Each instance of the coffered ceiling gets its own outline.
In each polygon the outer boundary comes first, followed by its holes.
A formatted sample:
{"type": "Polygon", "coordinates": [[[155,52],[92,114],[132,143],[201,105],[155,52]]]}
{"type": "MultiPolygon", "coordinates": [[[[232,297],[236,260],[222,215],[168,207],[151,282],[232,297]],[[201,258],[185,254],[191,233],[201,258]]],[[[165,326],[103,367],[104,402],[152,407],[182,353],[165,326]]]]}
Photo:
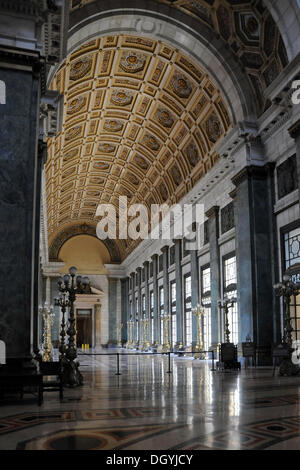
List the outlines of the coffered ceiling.
{"type": "MultiPolygon", "coordinates": [[[[118,196],[128,196],[128,204],[145,203],[149,209],[151,204],[176,203],[215,165],[219,157],[214,151],[214,145],[231,129],[231,117],[218,89],[205,72],[187,57],[169,46],[147,38],[122,35],[100,38],[87,43],[67,58],[55,75],[51,87],[64,95],[63,123],[61,133],[48,140],[48,158],[46,166],[49,244],[53,244],[62,231],[81,224],[96,226],[98,220],[95,216],[98,203],[112,203],[118,209],[118,196]]],[[[121,259],[125,258],[139,242],[128,240],[116,240],[121,259]]]]}
{"type": "MultiPolygon", "coordinates": [[[[264,94],[264,90],[269,86],[288,63],[286,49],[279,30],[263,0],[157,0],[150,3],[140,0],[141,8],[153,10],[153,3],[157,3],[157,8],[168,6],[170,15],[173,11],[182,12],[181,22],[188,24],[189,18],[198,21],[199,25],[195,27],[195,22],[192,27],[201,32],[201,24],[213,30],[217,39],[226,44],[235,58],[240,67],[248,78],[256,105],[258,115],[262,114],[270,105],[264,94]]],[[[81,19],[84,15],[84,7],[98,4],[103,10],[106,2],[97,0],[70,0],[71,20],[72,22],[72,13],[82,9],[81,19]]],[[[111,4],[107,0],[107,9],[111,10],[111,4]]]]}

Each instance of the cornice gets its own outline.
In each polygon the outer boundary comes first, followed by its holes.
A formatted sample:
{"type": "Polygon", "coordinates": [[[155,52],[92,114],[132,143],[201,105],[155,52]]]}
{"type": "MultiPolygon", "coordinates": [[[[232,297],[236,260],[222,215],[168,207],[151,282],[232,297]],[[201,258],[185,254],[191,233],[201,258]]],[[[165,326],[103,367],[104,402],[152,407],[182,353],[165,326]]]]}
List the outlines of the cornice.
{"type": "Polygon", "coordinates": [[[232,183],[237,187],[242,183],[247,180],[254,179],[261,179],[261,180],[265,179],[270,169],[272,164],[270,165],[268,164],[264,166],[253,166],[255,165],[248,166],[244,168],[236,175],[232,178],[232,183]]]}
{"type": "Polygon", "coordinates": [[[211,207],[208,211],[207,210],[205,214],[208,219],[213,218],[218,216],[220,208],[219,206],[215,206],[211,207]]]}
{"type": "Polygon", "coordinates": [[[288,129],[290,136],[294,139],[296,139],[300,137],[300,118],[292,127],[288,129]]]}

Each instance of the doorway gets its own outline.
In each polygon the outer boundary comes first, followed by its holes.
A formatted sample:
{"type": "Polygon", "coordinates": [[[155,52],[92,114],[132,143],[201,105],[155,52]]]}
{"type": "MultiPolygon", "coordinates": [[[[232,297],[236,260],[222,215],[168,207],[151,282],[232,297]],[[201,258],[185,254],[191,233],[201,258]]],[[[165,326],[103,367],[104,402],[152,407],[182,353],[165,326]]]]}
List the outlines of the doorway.
{"type": "Polygon", "coordinates": [[[77,347],[81,347],[83,343],[84,344],[88,344],[91,348],[93,342],[92,341],[92,309],[76,309],[76,319],[77,341],[77,347]]]}

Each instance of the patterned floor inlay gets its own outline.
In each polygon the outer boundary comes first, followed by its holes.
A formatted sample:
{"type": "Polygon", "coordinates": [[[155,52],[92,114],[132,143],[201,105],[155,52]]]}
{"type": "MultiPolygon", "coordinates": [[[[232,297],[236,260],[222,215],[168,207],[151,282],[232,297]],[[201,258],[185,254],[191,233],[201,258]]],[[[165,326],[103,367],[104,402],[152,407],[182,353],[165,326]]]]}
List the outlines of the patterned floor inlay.
{"type": "Polygon", "coordinates": [[[274,419],[239,426],[234,429],[229,429],[225,432],[215,432],[205,436],[200,436],[173,447],[172,450],[199,450],[205,447],[207,448],[223,450],[245,449],[252,450],[262,450],[291,439],[299,438],[295,445],[295,449],[300,450],[300,417],[288,417],[290,418],[274,419]]]}
{"type": "Polygon", "coordinates": [[[159,424],[157,425],[129,426],[124,427],[99,429],[100,428],[84,429],[77,429],[57,432],[19,443],[16,450],[75,450],[115,450],[126,449],[129,445],[146,440],[154,435],[156,436],[180,428],[181,426],[170,424],[159,424]]]}
{"type": "Polygon", "coordinates": [[[266,449],[300,449],[300,377],[283,378],[276,375],[272,377],[272,369],[260,368],[231,373],[212,372],[209,362],[187,360],[183,358],[172,358],[172,374],[167,374],[168,365],[164,357],[137,357],[122,358],[122,376],[115,376],[115,361],[86,363],[83,369],[84,386],[73,389],[65,388],[64,399],[60,403],[58,393],[45,393],[43,405],[38,407],[36,399],[26,395],[23,400],[19,398],[3,400],[0,407],[0,450],[11,449],[86,450],[90,449],[109,450],[159,450],[266,449]]]}

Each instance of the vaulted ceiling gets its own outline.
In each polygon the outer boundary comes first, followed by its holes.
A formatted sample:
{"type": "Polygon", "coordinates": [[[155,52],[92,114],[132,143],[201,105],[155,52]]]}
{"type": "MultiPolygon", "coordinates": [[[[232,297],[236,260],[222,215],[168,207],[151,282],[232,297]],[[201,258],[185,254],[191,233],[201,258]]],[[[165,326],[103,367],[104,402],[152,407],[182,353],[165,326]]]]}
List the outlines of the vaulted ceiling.
{"type": "MultiPolygon", "coordinates": [[[[216,37],[225,43],[248,78],[256,104],[257,111],[259,115],[267,109],[270,104],[264,95],[264,91],[273,81],[288,63],[286,49],[278,28],[266,6],[263,0],[157,0],[148,3],[153,5],[157,4],[157,8],[163,5],[170,7],[170,11],[180,11],[183,15],[180,20],[186,24],[188,18],[200,21],[197,30],[201,32],[201,25],[205,24],[209,28],[215,33],[216,37]]],[[[71,13],[97,3],[103,9],[106,1],[92,0],[70,0],[71,13]]],[[[151,10],[151,5],[141,0],[141,8],[151,10]]],[[[107,6],[111,6],[108,1],[107,6]]]]}
{"type": "MultiPolygon", "coordinates": [[[[217,88],[205,71],[180,52],[161,42],[141,37],[122,35],[96,39],[85,44],[67,58],[55,75],[51,87],[64,95],[64,104],[62,130],[57,136],[48,140],[48,160],[46,165],[48,226],[50,246],[59,245],[57,237],[72,226],[96,227],[97,221],[95,215],[98,203],[111,203],[118,207],[118,196],[128,196],[128,203],[145,203],[149,209],[151,204],[176,203],[215,165],[219,157],[214,150],[214,145],[231,129],[231,119],[228,109],[217,88]]],[[[130,240],[120,240],[116,242],[121,259],[125,258],[139,242],[130,240]]]]}

